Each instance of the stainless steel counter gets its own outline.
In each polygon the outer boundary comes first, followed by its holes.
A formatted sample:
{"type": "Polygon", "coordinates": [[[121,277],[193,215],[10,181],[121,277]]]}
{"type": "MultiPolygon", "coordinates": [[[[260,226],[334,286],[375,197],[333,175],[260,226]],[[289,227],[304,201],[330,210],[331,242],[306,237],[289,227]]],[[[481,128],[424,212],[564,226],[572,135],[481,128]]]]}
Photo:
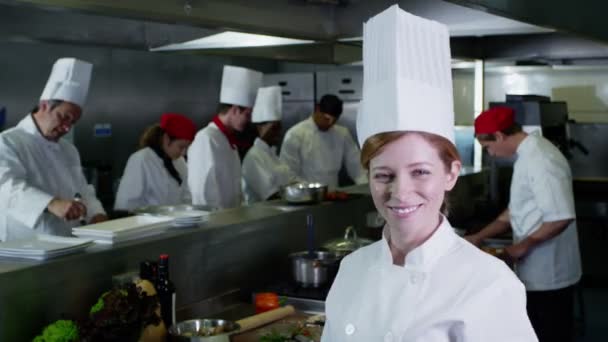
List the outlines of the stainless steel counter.
{"type": "Polygon", "coordinates": [[[369,196],[357,196],[346,202],[325,203],[309,206],[290,206],[280,201],[265,202],[246,207],[213,213],[208,221],[196,228],[176,228],[160,235],[110,246],[98,245],[92,246],[83,253],[66,256],[44,262],[20,261],[0,259],[0,341],[14,341],[29,340],[39,332],[44,325],[61,318],[77,318],[85,315],[101,293],[111,288],[113,275],[137,269],[140,261],[146,259],[156,259],[162,253],[169,253],[171,276],[177,288],[177,307],[179,311],[193,316],[202,313],[208,300],[221,294],[247,287],[256,287],[287,276],[289,271],[288,253],[305,249],[306,233],[306,214],[314,215],[317,244],[341,235],[348,224],[363,227],[365,223],[365,215],[375,209],[369,196]]]}

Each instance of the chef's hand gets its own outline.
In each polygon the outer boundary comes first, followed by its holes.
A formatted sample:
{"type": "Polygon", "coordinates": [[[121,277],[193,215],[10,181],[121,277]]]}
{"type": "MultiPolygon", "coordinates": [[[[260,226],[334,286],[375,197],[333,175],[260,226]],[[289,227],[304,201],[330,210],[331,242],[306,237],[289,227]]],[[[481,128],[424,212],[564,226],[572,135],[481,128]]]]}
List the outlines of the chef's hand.
{"type": "Polygon", "coordinates": [[[48,211],[50,212],[58,218],[70,221],[71,220],[75,220],[83,216],[86,216],[87,209],[85,205],[79,201],[73,200],[66,200],[57,198],[53,198],[47,207],[48,211]]]}
{"type": "Polygon", "coordinates": [[[92,224],[103,222],[108,220],[108,217],[104,214],[97,214],[92,217],[89,223],[92,224]]]}
{"type": "Polygon", "coordinates": [[[524,241],[505,247],[504,251],[507,256],[514,262],[519,260],[523,258],[528,254],[530,250],[530,246],[524,241]]]}
{"type": "Polygon", "coordinates": [[[463,237],[472,244],[477,247],[480,247],[483,242],[483,238],[476,234],[471,234],[473,235],[468,235],[463,237]]]}

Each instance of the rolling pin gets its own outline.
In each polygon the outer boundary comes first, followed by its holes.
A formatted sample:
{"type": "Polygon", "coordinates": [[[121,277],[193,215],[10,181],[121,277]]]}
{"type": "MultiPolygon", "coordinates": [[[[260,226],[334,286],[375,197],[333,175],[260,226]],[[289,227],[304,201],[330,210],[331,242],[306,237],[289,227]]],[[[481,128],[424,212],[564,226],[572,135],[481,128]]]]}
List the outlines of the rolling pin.
{"type": "Polygon", "coordinates": [[[236,322],[240,325],[239,333],[247,331],[267,324],[281,319],[286,317],[295,313],[295,309],[292,305],[288,305],[283,307],[272,310],[262,313],[247,317],[236,322]]]}

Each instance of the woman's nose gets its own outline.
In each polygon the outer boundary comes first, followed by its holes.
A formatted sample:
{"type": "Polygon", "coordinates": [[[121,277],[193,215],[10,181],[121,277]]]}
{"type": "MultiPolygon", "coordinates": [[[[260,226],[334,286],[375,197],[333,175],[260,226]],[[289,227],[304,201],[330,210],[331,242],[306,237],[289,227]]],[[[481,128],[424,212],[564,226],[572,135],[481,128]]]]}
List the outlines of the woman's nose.
{"type": "Polygon", "coordinates": [[[404,201],[407,196],[412,190],[412,183],[409,178],[402,175],[396,175],[390,185],[389,190],[391,197],[400,201],[404,201]]]}

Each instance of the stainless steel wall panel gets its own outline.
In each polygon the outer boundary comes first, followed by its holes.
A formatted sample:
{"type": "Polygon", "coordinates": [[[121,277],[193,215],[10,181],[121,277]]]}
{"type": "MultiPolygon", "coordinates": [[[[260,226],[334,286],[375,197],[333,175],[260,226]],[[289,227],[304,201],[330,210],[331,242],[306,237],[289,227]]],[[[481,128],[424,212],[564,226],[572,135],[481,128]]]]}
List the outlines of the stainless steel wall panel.
{"type": "Polygon", "coordinates": [[[284,102],[291,101],[314,101],[314,73],[282,73],[278,74],[264,74],[264,85],[267,86],[277,85],[281,86],[283,95],[282,98],[284,102]]]}

